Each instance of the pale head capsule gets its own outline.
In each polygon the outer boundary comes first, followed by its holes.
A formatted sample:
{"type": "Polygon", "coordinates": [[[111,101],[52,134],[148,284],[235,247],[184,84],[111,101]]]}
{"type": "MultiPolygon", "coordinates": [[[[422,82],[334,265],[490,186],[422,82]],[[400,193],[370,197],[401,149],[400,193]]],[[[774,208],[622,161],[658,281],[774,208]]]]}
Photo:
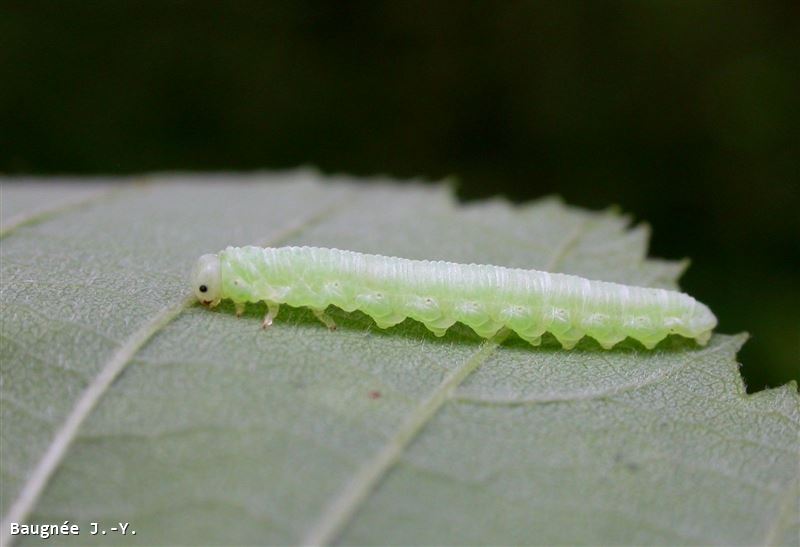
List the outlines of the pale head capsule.
{"type": "Polygon", "coordinates": [[[192,275],[192,287],[199,301],[204,305],[211,307],[218,305],[221,299],[222,288],[220,262],[219,257],[215,254],[205,254],[199,258],[194,268],[192,275]]]}

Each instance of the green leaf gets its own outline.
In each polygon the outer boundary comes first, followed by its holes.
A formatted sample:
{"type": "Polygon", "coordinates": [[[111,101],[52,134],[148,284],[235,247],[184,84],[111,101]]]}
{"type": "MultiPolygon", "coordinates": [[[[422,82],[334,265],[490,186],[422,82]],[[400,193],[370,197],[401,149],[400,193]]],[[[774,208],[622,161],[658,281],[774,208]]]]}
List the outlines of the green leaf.
{"type": "Polygon", "coordinates": [[[411,320],[383,332],[361,313],[332,312],[340,328],[331,333],[306,310],[284,307],[270,331],[259,329],[264,306],[253,306],[238,320],[229,304],[210,311],[191,303],[186,276],[196,256],[232,245],[317,245],[408,257],[490,263],[565,272],[634,284],[672,287],[684,264],[645,259],[648,233],[615,212],[586,212],[548,198],[519,208],[497,200],[461,206],[447,187],[379,182],[370,185],[298,171],[256,176],[156,177],[139,183],[53,189],[3,180],[1,449],[3,538],[11,522],[80,524],[82,536],[55,539],[144,544],[293,544],[298,543],[393,544],[797,544],[799,529],[800,402],[794,385],[746,396],[734,356],[746,337],[716,334],[705,349],[681,338],[668,339],[651,352],[632,342],[607,352],[587,338],[574,351],[564,351],[551,339],[538,349],[503,333],[486,342],[458,324],[441,340],[411,320]],[[129,522],[136,535],[89,536],[89,522],[129,522]]]}

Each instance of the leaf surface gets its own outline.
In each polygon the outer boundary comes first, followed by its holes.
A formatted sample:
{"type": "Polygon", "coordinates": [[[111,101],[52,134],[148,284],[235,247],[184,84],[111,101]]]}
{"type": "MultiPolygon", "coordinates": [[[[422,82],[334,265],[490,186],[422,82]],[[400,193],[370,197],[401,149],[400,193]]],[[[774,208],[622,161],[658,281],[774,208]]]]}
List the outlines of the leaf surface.
{"type": "Polygon", "coordinates": [[[300,171],[246,176],[157,176],[143,184],[41,191],[9,180],[3,182],[3,226],[9,214],[18,218],[2,239],[2,383],[0,387],[3,534],[9,521],[77,522],[85,531],[77,540],[89,543],[88,522],[130,522],[137,536],[106,535],[102,542],[157,544],[225,543],[462,544],[796,544],[800,530],[798,499],[800,405],[794,385],[747,396],[734,357],[746,337],[716,334],[706,348],[672,337],[650,352],[631,342],[607,352],[587,338],[573,351],[564,351],[550,338],[540,349],[502,334],[486,342],[458,324],[441,340],[411,320],[383,332],[361,313],[332,312],[340,328],[331,333],[306,310],[284,307],[270,331],[259,329],[264,306],[253,306],[238,320],[229,304],[210,311],[188,301],[187,273],[198,255],[232,245],[315,245],[415,258],[488,263],[563,272],[639,285],[673,287],[685,264],[645,259],[648,231],[613,211],[588,212],[548,198],[519,208],[497,200],[461,206],[445,186],[369,184],[300,171]]]}

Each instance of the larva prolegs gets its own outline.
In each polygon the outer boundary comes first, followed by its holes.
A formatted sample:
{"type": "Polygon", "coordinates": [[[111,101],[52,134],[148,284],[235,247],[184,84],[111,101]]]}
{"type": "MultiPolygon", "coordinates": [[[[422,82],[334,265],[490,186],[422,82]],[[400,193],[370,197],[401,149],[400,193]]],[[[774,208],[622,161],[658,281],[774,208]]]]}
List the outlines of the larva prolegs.
{"type": "Polygon", "coordinates": [[[394,326],[402,322],[405,318],[405,316],[401,314],[395,314],[384,317],[378,318],[373,318],[377,326],[382,329],[386,329],[394,326]]]}
{"type": "Polygon", "coordinates": [[[452,316],[448,317],[443,316],[436,319],[424,322],[425,326],[437,337],[442,337],[452,325],[457,321],[452,316]]]}
{"type": "Polygon", "coordinates": [[[609,350],[613,348],[616,344],[624,340],[624,337],[620,337],[613,339],[596,339],[603,349],[609,350]]]}
{"type": "Polygon", "coordinates": [[[426,328],[430,331],[437,337],[441,337],[445,335],[447,331],[447,328],[438,328],[433,326],[429,324],[425,324],[426,328]]]}
{"type": "Polygon", "coordinates": [[[472,328],[480,337],[485,338],[491,338],[497,334],[497,333],[503,325],[499,323],[492,321],[488,321],[482,325],[478,326],[473,326],[472,328]]]}
{"type": "Polygon", "coordinates": [[[541,335],[531,335],[523,333],[517,333],[519,336],[521,338],[529,343],[534,346],[538,346],[541,345],[541,335]]]}
{"type": "Polygon", "coordinates": [[[562,336],[555,335],[556,339],[561,343],[562,347],[567,350],[573,349],[582,338],[566,338],[562,336]]]}
{"type": "Polygon", "coordinates": [[[237,317],[241,317],[243,314],[245,310],[246,304],[245,302],[238,302],[236,303],[235,304],[235,313],[237,317]]]}

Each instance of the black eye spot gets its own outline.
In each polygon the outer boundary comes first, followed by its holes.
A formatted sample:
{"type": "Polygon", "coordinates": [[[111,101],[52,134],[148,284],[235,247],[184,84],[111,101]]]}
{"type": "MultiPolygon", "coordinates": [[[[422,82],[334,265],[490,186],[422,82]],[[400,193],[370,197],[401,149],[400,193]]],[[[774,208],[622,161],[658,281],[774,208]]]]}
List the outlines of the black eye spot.
{"type": "Polygon", "coordinates": [[[205,285],[201,285],[199,288],[200,292],[204,293],[208,291],[208,287],[205,285]]]}

